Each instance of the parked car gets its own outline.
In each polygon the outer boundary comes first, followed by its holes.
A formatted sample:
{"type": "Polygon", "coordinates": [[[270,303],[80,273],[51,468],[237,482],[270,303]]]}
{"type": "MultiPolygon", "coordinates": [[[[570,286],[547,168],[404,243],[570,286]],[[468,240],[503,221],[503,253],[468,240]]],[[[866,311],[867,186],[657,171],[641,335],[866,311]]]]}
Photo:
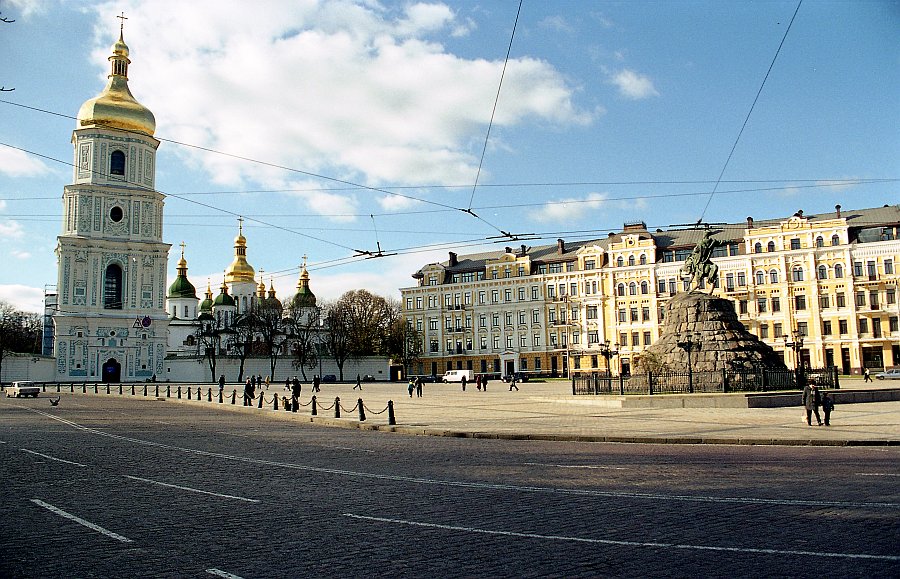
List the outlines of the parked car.
{"type": "Polygon", "coordinates": [[[37,398],[41,388],[30,381],[14,381],[11,385],[6,388],[6,397],[15,397],[15,398],[32,396],[32,397],[37,398]]]}
{"type": "Polygon", "coordinates": [[[327,375],[323,375],[321,382],[337,382],[337,378],[336,375],[330,374],[325,374],[327,375]]]}
{"type": "Polygon", "coordinates": [[[525,374],[518,372],[516,372],[512,375],[504,375],[502,379],[505,382],[511,382],[513,376],[514,376],[517,382],[528,382],[529,378],[527,374],[525,374]]]}
{"type": "Polygon", "coordinates": [[[371,375],[367,374],[363,376],[362,376],[361,380],[365,382],[373,382],[375,381],[375,377],[371,375]]]}
{"type": "Polygon", "coordinates": [[[874,375],[875,378],[880,380],[889,379],[900,379],[900,369],[891,369],[874,375]]]}
{"type": "Polygon", "coordinates": [[[435,383],[441,381],[438,377],[434,375],[421,375],[417,376],[409,376],[410,379],[414,380],[419,379],[423,383],[435,383]]]}

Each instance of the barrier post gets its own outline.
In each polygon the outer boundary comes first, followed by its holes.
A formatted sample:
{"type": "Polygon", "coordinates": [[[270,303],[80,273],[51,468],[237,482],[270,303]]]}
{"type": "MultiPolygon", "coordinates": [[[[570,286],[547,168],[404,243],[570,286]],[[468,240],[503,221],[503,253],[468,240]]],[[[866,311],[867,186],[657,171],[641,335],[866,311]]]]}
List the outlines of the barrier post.
{"type": "Polygon", "coordinates": [[[317,399],[315,395],[313,395],[311,399],[311,413],[312,417],[317,415],[317,399]]]}
{"type": "Polygon", "coordinates": [[[223,389],[220,388],[219,391],[218,399],[218,403],[222,404],[223,402],[223,389]]]}
{"type": "Polygon", "coordinates": [[[277,411],[278,410],[279,410],[278,400],[278,396],[277,393],[274,397],[274,401],[273,410],[277,411]]]}
{"type": "Polygon", "coordinates": [[[143,390],[143,396],[146,397],[148,393],[147,386],[145,383],[143,390]]]}
{"type": "Polygon", "coordinates": [[[83,384],[83,388],[82,393],[85,394],[86,392],[86,384],[83,384]]]}
{"type": "Polygon", "coordinates": [[[110,385],[108,382],[106,385],[106,394],[110,394],[110,385]]]}
{"type": "Polygon", "coordinates": [[[211,388],[209,388],[208,393],[207,401],[210,402],[212,402],[212,395],[211,388]]]}
{"type": "Polygon", "coordinates": [[[236,390],[233,390],[233,392],[231,398],[231,404],[234,405],[236,404],[236,394],[237,396],[236,390]]]}
{"type": "Polygon", "coordinates": [[[388,419],[389,425],[396,425],[396,421],[394,412],[394,408],[393,401],[389,399],[388,404],[388,419]]]}
{"type": "Polygon", "coordinates": [[[181,387],[180,384],[177,389],[177,398],[180,399],[181,399],[182,396],[181,387]]]}
{"type": "Polygon", "coordinates": [[[341,418],[340,403],[340,398],[336,396],[335,401],[335,418],[341,418]]]}
{"type": "Polygon", "coordinates": [[[258,404],[258,408],[260,408],[260,410],[263,406],[264,397],[264,393],[261,391],[260,390],[258,404]]]}
{"type": "Polygon", "coordinates": [[[363,401],[361,397],[358,400],[359,418],[360,422],[365,422],[366,418],[363,401]]]}
{"type": "Polygon", "coordinates": [[[119,387],[119,395],[122,395],[123,393],[123,386],[120,382],[119,387]]]}
{"type": "Polygon", "coordinates": [[[167,385],[166,390],[166,396],[167,398],[171,397],[171,386],[169,385],[167,385]]]}
{"type": "MultiPolygon", "coordinates": [[[[192,390],[189,386],[187,389],[187,399],[190,400],[192,399],[192,390]]],[[[179,389],[179,399],[180,397],[180,387],[179,389]]]]}

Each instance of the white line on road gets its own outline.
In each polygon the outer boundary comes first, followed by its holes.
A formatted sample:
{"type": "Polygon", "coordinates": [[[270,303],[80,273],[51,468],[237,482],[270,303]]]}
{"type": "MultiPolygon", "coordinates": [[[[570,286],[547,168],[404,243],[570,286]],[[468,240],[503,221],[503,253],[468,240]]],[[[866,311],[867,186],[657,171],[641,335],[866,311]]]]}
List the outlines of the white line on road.
{"type": "Polygon", "coordinates": [[[29,408],[28,410],[69,425],[74,428],[100,436],[153,447],[250,464],[257,464],[346,477],[386,480],[416,484],[535,493],[548,493],[568,495],[624,499],[742,504],[757,504],[787,506],[853,508],[900,509],[900,502],[873,502],[808,500],[752,497],[685,495],[658,493],[647,493],[527,486],[441,479],[433,479],[345,470],[266,460],[187,448],[114,434],[90,428],[45,412],[29,408]]]}
{"type": "Polygon", "coordinates": [[[338,446],[320,445],[320,448],[327,448],[331,449],[344,450],[356,452],[375,453],[374,450],[338,446]]]}
{"type": "Polygon", "coordinates": [[[139,481],[146,482],[166,487],[214,496],[219,497],[239,500],[256,503],[261,502],[258,500],[237,496],[217,493],[189,487],[171,484],[144,478],[127,475],[124,475],[126,478],[139,481]]]}
{"type": "Polygon", "coordinates": [[[900,477],[900,474],[894,473],[855,473],[856,475],[861,476],[874,476],[895,477],[900,477]]]}
{"type": "Polygon", "coordinates": [[[42,457],[47,459],[61,462],[78,466],[82,467],[86,467],[87,465],[55,457],[34,451],[24,448],[20,448],[21,451],[42,457]]]}
{"type": "Polygon", "coordinates": [[[228,579],[244,579],[240,576],[218,569],[214,568],[210,568],[205,571],[210,574],[228,579]]]}
{"type": "Polygon", "coordinates": [[[627,470],[627,467],[622,467],[598,465],[577,465],[557,464],[553,464],[529,462],[525,462],[524,465],[533,466],[553,467],[558,468],[585,469],[595,469],[618,470],[627,470]]]}
{"type": "Polygon", "coordinates": [[[361,520],[465,532],[550,540],[578,542],[631,547],[641,547],[712,551],[758,554],[825,557],[836,558],[867,559],[890,561],[900,561],[900,556],[829,552],[820,551],[787,550],[744,547],[733,547],[698,545],[660,542],[644,542],[576,537],[484,529],[469,527],[449,525],[360,515],[344,512],[343,516],[361,520]]]}
{"type": "Polygon", "coordinates": [[[52,512],[100,533],[124,543],[129,543],[133,540],[103,528],[95,524],[78,517],[49,504],[38,499],[29,499],[34,503],[52,512]]]}

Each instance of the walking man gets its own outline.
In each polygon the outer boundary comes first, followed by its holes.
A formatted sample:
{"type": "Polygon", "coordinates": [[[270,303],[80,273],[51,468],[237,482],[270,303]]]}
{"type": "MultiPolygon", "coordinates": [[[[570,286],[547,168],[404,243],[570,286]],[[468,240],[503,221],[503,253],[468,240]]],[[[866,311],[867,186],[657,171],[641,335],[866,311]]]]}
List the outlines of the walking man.
{"type": "Polygon", "coordinates": [[[872,379],[868,368],[864,368],[864,383],[871,382],[872,382],[872,379]]]}
{"type": "Polygon", "coordinates": [[[421,377],[417,377],[415,381],[415,385],[416,395],[418,397],[422,397],[423,391],[423,382],[421,377]]]}
{"type": "Polygon", "coordinates": [[[461,379],[462,391],[464,391],[466,390],[467,380],[466,376],[464,374],[461,379]]]}
{"type": "Polygon", "coordinates": [[[299,399],[301,395],[302,386],[298,378],[295,376],[292,381],[292,411],[297,412],[299,408],[299,399]]]}
{"type": "Polygon", "coordinates": [[[811,426],[811,417],[814,412],[819,427],[823,424],[819,412],[819,407],[821,404],[820,394],[816,384],[815,380],[811,378],[804,389],[802,397],[802,403],[805,407],[807,424],[811,426]]]}
{"type": "Polygon", "coordinates": [[[361,392],[361,378],[359,374],[358,374],[356,379],[356,383],[353,389],[359,389],[361,392]]]}
{"type": "Polygon", "coordinates": [[[225,376],[223,373],[219,378],[218,382],[220,394],[223,390],[225,385],[225,376]]]}
{"type": "Polygon", "coordinates": [[[313,381],[313,389],[312,387],[313,392],[320,392],[320,379],[318,375],[315,375],[313,381]]]}
{"type": "Polygon", "coordinates": [[[511,378],[509,391],[512,391],[514,388],[516,391],[520,391],[517,385],[517,380],[515,375],[514,374],[511,378]]]}

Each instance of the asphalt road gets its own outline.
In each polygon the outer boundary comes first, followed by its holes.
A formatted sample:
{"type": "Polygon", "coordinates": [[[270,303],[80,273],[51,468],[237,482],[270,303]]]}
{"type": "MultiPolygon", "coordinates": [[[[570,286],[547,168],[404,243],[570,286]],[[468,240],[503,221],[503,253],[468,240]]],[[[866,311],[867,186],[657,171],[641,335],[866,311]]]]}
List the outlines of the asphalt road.
{"type": "Polygon", "coordinates": [[[336,576],[445,577],[743,576],[842,577],[900,576],[900,448],[873,448],[606,444],[437,438],[331,428],[141,398],[68,397],[56,408],[45,399],[0,399],[0,577],[311,577],[336,576]]]}

